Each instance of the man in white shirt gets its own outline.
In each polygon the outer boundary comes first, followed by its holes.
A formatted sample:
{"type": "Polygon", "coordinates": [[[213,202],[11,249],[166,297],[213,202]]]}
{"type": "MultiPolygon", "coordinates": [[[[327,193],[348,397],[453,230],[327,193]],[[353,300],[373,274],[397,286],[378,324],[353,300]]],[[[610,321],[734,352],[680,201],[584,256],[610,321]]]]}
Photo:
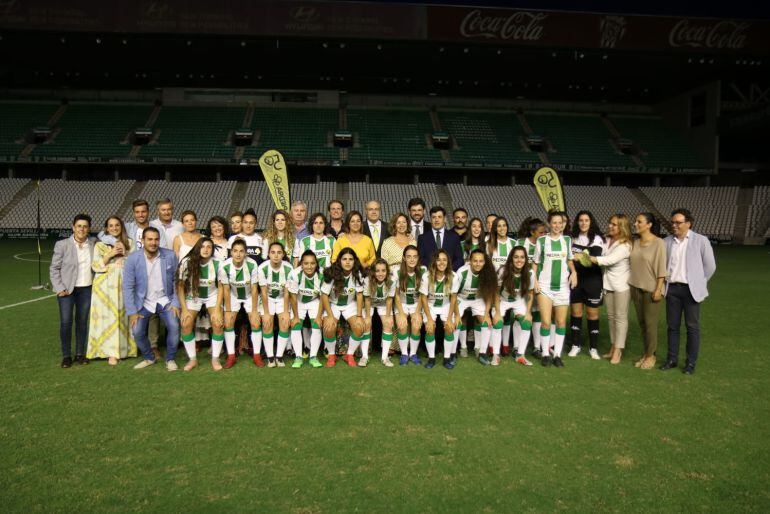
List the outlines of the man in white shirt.
{"type": "Polygon", "coordinates": [[[94,251],[95,239],[89,237],[91,218],[85,214],[78,214],[74,219],[72,227],[73,235],[56,243],[49,271],[52,290],[57,294],[60,316],[60,339],[62,355],[61,368],[70,368],[73,362],[71,352],[72,326],[74,320],[75,328],[75,363],[80,364],[88,364],[89,360],[85,357],[88,334],[88,323],[90,311],[93,274],[91,265],[94,251]]]}
{"type": "Polygon", "coordinates": [[[390,236],[387,226],[381,220],[381,206],[379,202],[375,200],[371,200],[365,204],[366,218],[366,222],[363,227],[363,233],[372,239],[376,252],[377,258],[381,257],[382,242],[390,236]]]}
{"type": "Polygon", "coordinates": [[[159,230],[162,239],[161,246],[168,249],[173,250],[173,242],[176,236],[181,234],[185,229],[180,221],[173,219],[173,204],[169,197],[156,201],[157,218],[152,220],[149,224],[159,230]]]}

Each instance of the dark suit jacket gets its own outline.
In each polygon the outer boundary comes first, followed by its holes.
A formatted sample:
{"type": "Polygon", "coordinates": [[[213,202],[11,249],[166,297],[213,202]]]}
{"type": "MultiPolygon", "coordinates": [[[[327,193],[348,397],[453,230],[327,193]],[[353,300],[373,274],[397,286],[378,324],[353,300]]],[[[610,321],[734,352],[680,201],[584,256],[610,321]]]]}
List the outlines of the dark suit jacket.
{"type": "MultiPolygon", "coordinates": [[[[387,223],[382,220],[380,220],[381,227],[379,243],[376,249],[376,255],[378,258],[381,257],[381,250],[384,240],[390,236],[387,225],[387,223]]],[[[369,222],[365,219],[363,222],[363,233],[373,239],[369,227],[369,222]]]]}
{"type": "MultiPolygon", "coordinates": [[[[464,264],[463,253],[459,236],[451,230],[445,228],[443,233],[442,248],[449,254],[452,268],[455,271],[464,264]]],[[[436,250],[435,234],[430,224],[429,227],[418,239],[418,248],[421,258],[421,264],[428,266],[433,255],[436,250]]]]}

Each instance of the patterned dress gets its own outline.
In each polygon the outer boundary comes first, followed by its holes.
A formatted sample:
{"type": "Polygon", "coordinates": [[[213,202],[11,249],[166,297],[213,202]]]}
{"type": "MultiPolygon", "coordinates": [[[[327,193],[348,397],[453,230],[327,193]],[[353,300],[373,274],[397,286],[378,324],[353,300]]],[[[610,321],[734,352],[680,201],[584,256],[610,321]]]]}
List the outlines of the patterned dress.
{"type": "MultiPolygon", "coordinates": [[[[96,274],[93,281],[87,353],[88,359],[113,357],[118,358],[137,357],[137,348],[126,313],[122,291],[123,271],[126,256],[113,257],[105,266],[104,258],[111,250],[111,246],[98,241],[95,246],[92,268],[96,274]]],[[[131,247],[127,254],[134,248],[133,241],[129,240],[131,247]]]]}

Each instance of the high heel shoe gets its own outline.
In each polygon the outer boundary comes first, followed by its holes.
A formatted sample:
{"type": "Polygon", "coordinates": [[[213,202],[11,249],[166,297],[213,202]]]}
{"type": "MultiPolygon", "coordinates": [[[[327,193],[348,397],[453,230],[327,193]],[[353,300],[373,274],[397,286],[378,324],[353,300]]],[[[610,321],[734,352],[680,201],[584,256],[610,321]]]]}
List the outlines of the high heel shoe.
{"type": "Polygon", "coordinates": [[[622,353],[622,349],[616,348],[615,348],[613,354],[611,358],[610,363],[614,365],[619,364],[621,361],[622,353]]]}
{"type": "Polygon", "coordinates": [[[603,354],[602,357],[604,359],[611,359],[614,354],[615,350],[615,346],[613,345],[612,345],[607,353],[603,354]]]}

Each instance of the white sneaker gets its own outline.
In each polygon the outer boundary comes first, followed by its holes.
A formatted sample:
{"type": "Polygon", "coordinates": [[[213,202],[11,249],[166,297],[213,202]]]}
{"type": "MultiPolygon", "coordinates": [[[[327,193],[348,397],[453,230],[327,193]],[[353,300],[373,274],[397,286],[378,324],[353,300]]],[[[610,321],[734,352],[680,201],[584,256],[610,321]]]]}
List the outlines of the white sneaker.
{"type": "Polygon", "coordinates": [[[359,361],[358,362],[358,367],[367,367],[368,361],[368,357],[361,357],[359,361]]]}
{"type": "Polygon", "coordinates": [[[283,359],[283,357],[277,357],[275,360],[277,367],[282,368],[286,367],[285,366],[285,363],[283,359]]]}
{"type": "Polygon", "coordinates": [[[492,366],[499,366],[501,360],[500,355],[493,355],[493,357],[491,363],[492,366]]]}
{"type": "Polygon", "coordinates": [[[579,346],[573,345],[571,348],[570,352],[568,354],[569,357],[576,357],[581,351],[581,347],[579,346]]]}
{"type": "Polygon", "coordinates": [[[382,364],[386,367],[394,367],[394,365],[390,359],[388,358],[383,358],[385,359],[381,359],[382,364]]]}
{"type": "Polygon", "coordinates": [[[166,367],[168,371],[174,371],[178,370],[178,367],[175,361],[174,360],[170,360],[166,362],[166,367]]]}
{"type": "Polygon", "coordinates": [[[589,354],[592,360],[601,360],[601,356],[599,354],[597,349],[596,348],[592,348],[589,350],[589,354]]]}
{"type": "Polygon", "coordinates": [[[460,356],[464,358],[467,358],[468,356],[468,351],[467,347],[463,347],[465,348],[461,348],[460,352],[460,356]]]}
{"type": "Polygon", "coordinates": [[[156,362],[157,361],[143,360],[137,364],[133,366],[133,369],[143,369],[150,366],[155,364],[156,362]]]}

